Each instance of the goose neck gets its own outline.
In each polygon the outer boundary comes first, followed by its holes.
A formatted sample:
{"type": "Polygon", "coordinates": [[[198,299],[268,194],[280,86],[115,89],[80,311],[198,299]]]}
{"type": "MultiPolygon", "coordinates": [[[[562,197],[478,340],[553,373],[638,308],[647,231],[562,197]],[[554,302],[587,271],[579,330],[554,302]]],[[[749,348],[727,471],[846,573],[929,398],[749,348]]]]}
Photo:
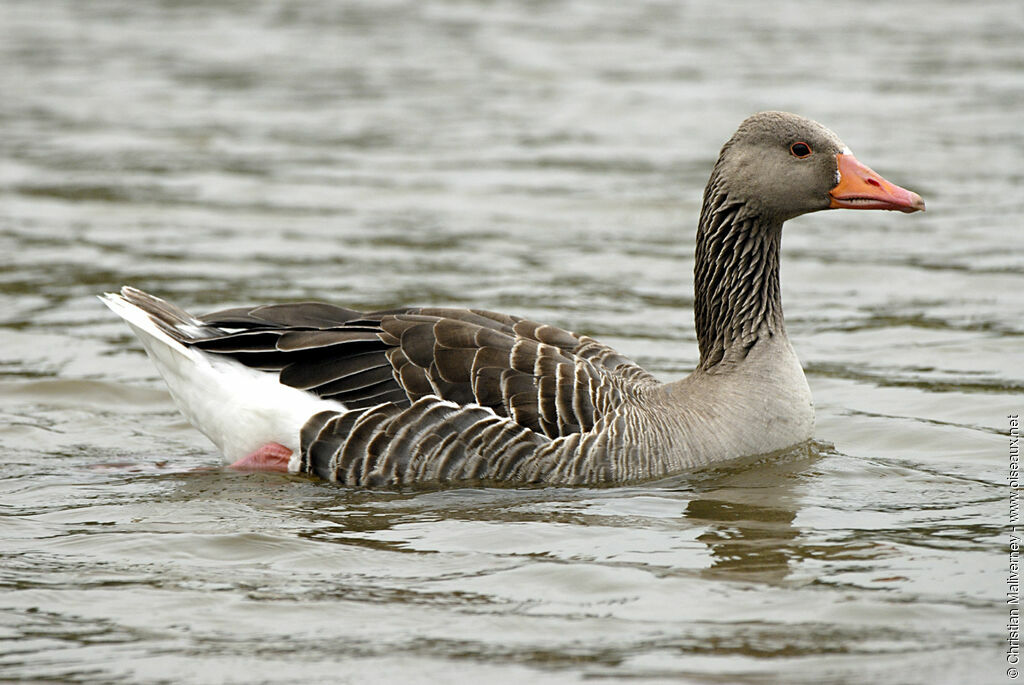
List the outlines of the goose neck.
{"type": "Polygon", "coordinates": [[[707,371],[719,365],[742,361],[756,342],[764,337],[785,336],[779,280],[779,256],[782,222],[765,218],[746,204],[730,200],[727,193],[721,192],[712,179],[706,191],[697,236],[695,259],[695,323],[700,353],[699,369],[707,371]]]}

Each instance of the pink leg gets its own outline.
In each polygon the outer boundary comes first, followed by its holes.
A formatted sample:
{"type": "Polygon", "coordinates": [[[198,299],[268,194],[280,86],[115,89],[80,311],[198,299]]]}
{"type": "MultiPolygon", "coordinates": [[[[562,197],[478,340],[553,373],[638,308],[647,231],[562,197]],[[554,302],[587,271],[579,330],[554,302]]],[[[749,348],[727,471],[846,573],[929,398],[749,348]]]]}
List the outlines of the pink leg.
{"type": "Polygon", "coordinates": [[[292,454],[292,450],[278,443],[269,443],[231,464],[230,468],[241,470],[288,472],[288,464],[292,454]]]}

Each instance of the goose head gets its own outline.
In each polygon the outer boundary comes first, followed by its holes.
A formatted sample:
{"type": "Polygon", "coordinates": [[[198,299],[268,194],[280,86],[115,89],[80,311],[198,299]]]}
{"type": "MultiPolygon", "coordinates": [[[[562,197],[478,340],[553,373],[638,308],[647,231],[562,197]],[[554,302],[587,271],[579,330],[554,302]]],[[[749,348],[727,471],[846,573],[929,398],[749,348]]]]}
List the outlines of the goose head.
{"type": "Polygon", "coordinates": [[[761,112],[746,119],[722,149],[708,189],[732,203],[743,204],[747,211],[777,224],[806,213],[835,208],[896,210],[909,213],[926,209],[919,195],[891,183],[857,160],[836,134],[815,121],[787,112],[761,112]]]}

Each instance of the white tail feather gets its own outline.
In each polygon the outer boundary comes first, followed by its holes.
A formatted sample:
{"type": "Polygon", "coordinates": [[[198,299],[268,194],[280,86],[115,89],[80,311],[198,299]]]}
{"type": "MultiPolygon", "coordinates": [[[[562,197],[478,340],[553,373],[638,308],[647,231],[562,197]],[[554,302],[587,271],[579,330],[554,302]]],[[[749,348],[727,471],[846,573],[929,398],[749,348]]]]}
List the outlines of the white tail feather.
{"type": "MultiPolygon", "coordinates": [[[[218,447],[227,461],[232,462],[271,442],[277,442],[294,451],[289,470],[297,471],[300,429],[312,415],[323,410],[345,411],[345,407],[339,402],[321,399],[310,393],[281,384],[276,374],[252,369],[232,359],[211,354],[181,344],[162,331],[147,313],[118,294],[108,293],[99,299],[126,321],[138,337],[166,383],[171,395],[182,414],[218,447]]],[[[188,326],[202,326],[200,321],[182,322],[188,326]]]]}

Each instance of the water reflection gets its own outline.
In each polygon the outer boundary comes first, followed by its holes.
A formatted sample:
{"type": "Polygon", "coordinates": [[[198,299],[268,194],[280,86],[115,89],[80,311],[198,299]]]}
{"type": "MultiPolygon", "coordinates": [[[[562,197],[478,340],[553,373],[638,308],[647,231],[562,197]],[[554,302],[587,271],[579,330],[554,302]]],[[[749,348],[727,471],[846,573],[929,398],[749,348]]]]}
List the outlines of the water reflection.
{"type": "Polygon", "coordinates": [[[662,575],[666,570],[653,554],[669,553],[673,563],[708,578],[776,584],[787,578],[794,563],[819,553],[803,549],[800,529],[795,525],[808,468],[834,450],[829,444],[811,443],[787,454],[759,458],[712,471],[674,477],[653,488],[596,490],[583,488],[525,490],[469,489],[409,492],[350,490],[316,482],[307,483],[306,503],[292,510],[309,521],[297,534],[303,539],[361,548],[398,552],[479,551],[497,558],[531,554],[533,548],[550,549],[551,538],[568,539],[604,529],[611,536],[628,535],[639,527],[654,528],[642,537],[650,553],[646,562],[631,561],[619,550],[607,558],[600,545],[589,549],[580,540],[567,541],[559,553],[546,552],[554,558],[637,566],[662,575]],[[499,525],[508,537],[508,526],[519,526],[526,536],[520,544],[494,545],[487,537],[499,525]],[[707,556],[686,550],[689,538],[707,548],[707,556]],[[682,554],[668,550],[681,545],[682,554]],[[310,501],[309,492],[316,490],[318,495],[310,501]]]}
{"type": "Polygon", "coordinates": [[[696,539],[707,546],[711,554],[711,565],[704,570],[706,577],[773,583],[781,582],[790,574],[790,564],[801,556],[797,550],[800,530],[793,526],[800,504],[801,473],[832,450],[832,446],[821,443],[812,442],[785,455],[762,459],[731,474],[723,474],[720,485],[690,500],[685,511],[687,519],[706,528],[696,539]]]}
{"type": "Polygon", "coordinates": [[[690,519],[708,525],[708,530],[696,538],[710,549],[713,561],[706,573],[710,576],[771,582],[779,582],[788,575],[791,555],[789,544],[798,537],[799,532],[791,525],[796,515],[794,510],[752,505],[713,499],[694,499],[687,507],[686,516],[690,519]]]}

